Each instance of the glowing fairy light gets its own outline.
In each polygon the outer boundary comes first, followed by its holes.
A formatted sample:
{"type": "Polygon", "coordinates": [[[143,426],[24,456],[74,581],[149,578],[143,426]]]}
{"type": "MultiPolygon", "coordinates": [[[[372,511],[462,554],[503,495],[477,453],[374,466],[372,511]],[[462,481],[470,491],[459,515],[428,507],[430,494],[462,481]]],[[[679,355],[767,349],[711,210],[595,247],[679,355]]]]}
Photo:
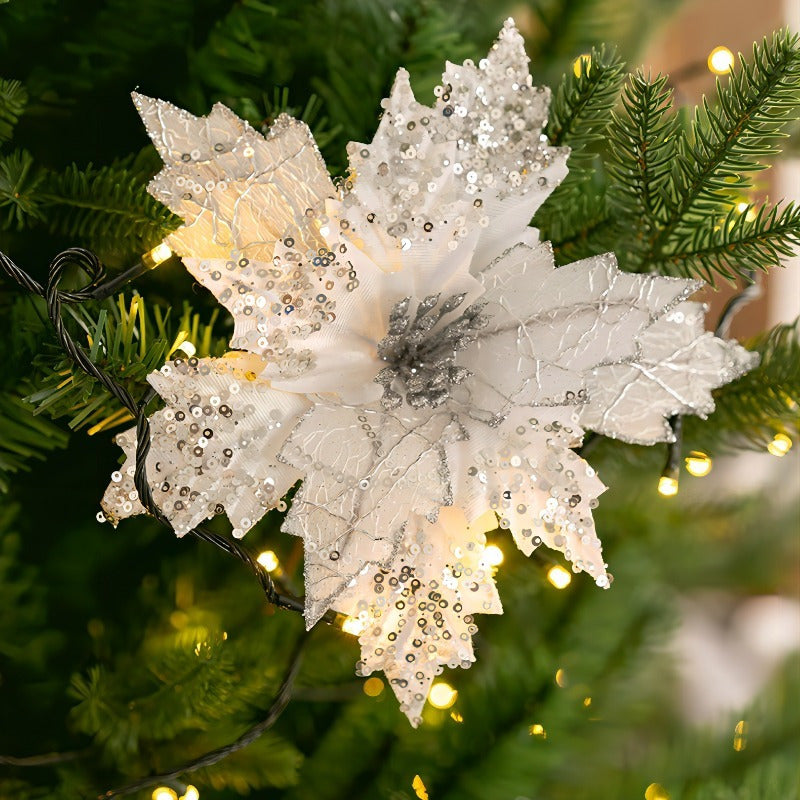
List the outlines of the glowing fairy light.
{"type": "Polygon", "coordinates": [[[496,568],[503,563],[504,555],[501,549],[497,545],[487,545],[483,553],[483,561],[493,568],[496,568]]]}
{"type": "Polygon", "coordinates": [[[588,73],[591,63],[591,56],[587,52],[577,57],[573,62],[573,72],[576,77],[580,77],[583,71],[584,72],[588,73]]]}
{"type": "Polygon", "coordinates": [[[710,53],[707,61],[709,70],[713,73],[719,75],[729,74],[734,64],[734,56],[731,50],[724,46],[717,46],[710,53]]]}
{"type": "Polygon", "coordinates": [[[566,588],[571,583],[572,577],[568,570],[559,565],[554,565],[547,571],[547,579],[555,588],[561,590],[566,588]]]}
{"type": "Polygon", "coordinates": [[[694,477],[704,477],[710,473],[713,464],[712,460],[708,455],[701,451],[692,451],[685,459],[685,466],[687,471],[694,477]]]}
{"type": "Polygon", "coordinates": [[[279,561],[273,550],[267,550],[260,553],[257,558],[257,562],[268,572],[272,572],[278,569],[279,565],[279,561]]]}
{"type": "Polygon", "coordinates": [[[783,433],[779,433],[774,436],[772,441],[768,444],[767,449],[770,454],[777,457],[782,457],[786,455],[792,447],[793,443],[790,437],[783,433]]]}
{"type": "Polygon", "coordinates": [[[458,694],[457,690],[445,682],[436,682],[431,688],[428,698],[430,704],[436,708],[443,709],[450,708],[456,701],[458,694]]]}
{"type": "Polygon", "coordinates": [[[173,254],[169,246],[162,242],[162,243],[156,246],[143,256],[142,259],[143,263],[152,269],[171,258],[173,254]]]}
{"type": "Polygon", "coordinates": [[[356,636],[360,635],[367,627],[367,621],[356,617],[347,616],[343,621],[341,627],[344,632],[356,636]]]}
{"type": "Polygon", "coordinates": [[[659,494],[665,497],[671,497],[677,495],[679,487],[678,479],[668,475],[662,475],[659,480],[658,489],[659,494]]]}
{"type": "Polygon", "coordinates": [[[547,734],[545,728],[539,723],[534,723],[528,728],[529,735],[543,739],[547,739],[547,734]]]}

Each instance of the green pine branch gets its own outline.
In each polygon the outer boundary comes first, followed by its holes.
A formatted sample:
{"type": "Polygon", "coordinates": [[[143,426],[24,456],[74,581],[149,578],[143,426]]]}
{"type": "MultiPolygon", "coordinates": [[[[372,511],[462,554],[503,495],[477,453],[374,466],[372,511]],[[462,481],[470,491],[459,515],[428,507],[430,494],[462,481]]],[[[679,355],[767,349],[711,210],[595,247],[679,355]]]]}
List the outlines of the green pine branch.
{"type": "MultiPolygon", "coordinates": [[[[214,331],[217,315],[216,309],[205,324],[186,302],[180,317],[174,317],[168,310],[164,313],[158,305],[149,306],[142,297],[135,295],[127,305],[121,294],[117,299],[104,302],[96,318],[84,306],[73,309],[73,321],[77,332],[76,339],[97,366],[111,374],[135,396],[141,395],[147,385],[145,376],[159,368],[186,340],[193,344],[198,357],[223,354],[227,343],[214,331]]],[[[68,426],[74,430],[90,427],[90,434],[113,428],[130,421],[130,415],[106,389],[74,365],[58,351],[48,351],[38,356],[33,363],[42,376],[36,382],[37,388],[25,399],[40,413],[45,413],[52,418],[68,417],[68,426]]]]}
{"type": "Polygon", "coordinates": [[[603,140],[605,131],[609,123],[610,113],[615,104],[624,79],[624,64],[614,50],[608,50],[604,47],[593,48],[588,56],[580,59],[578,73],[570,72],[566,74],[553,95],[549,111],[549,120],[544,132],[553,146],[570,146],[571,152],[569,164],[571,172],[576,166],[583,166],[592,157],[587,152],[588,148],[603,140]]]}
{"type": "Polygon", "coordinates": [[[623,219],[629,246],[622,257],[627,269],[642,265],[642,252],[656,225],[663,220],[666,212],[668,187],[674,159],[678,130],[677,118],[672,112],[672,93],[665,76],[658,75],[654,80],[640,71],[631,75],[622,95],[622,111],[613,113],[609,133],[610,144],[608,170],[612,183],[609,193],[609,203],[615,215],[623,219]]]}
{"type": "Polygon", "coordinates": [[[181,220],[148,194],[138,173],[119,166],[94,167],[90,164],[84,170],[72,165],[61,174],[49,174],[36,199],[45,208],[48,227],[53,232],[62,234],[104,255],[114,255],[146,252],[180,224],[181,220]]]}
{"type": "Polygon", "coordinates": [[[44,218],[39,192],[43,177],[42,171],[37,168],[31,155],[25,150],[17,150],[0,158],[0,230],[21,230],[44,218]]]}
{"type": "MultiPolygon", "coordinates": [[[[736,204],[736,193],[750,187],[749,174],[766,167],[764,159],[776,153],[778,140],[783,137],[788,126],[800,113],[800,52],[797,35],[784,31],[756,45],[750,63],[741,56],[738,68],[732,71],[727,85],[717,81],[717,103],[714,107],[705,100],[696,111],[687,134],[678,137],[675,151],[674,166],[667,189],[667,210],[663,219],[654,218],[653,230],[641,259],[643,269],[660,263],[700,225],[718,218],[736,204]]],[[[746,270],[729,260],[725,269],[739,275],[746,270]]]]}
{"type": "Polygon", "coordinates": [[[10,392],[5,394],[0,393],[0,494],[9,491],[9,476],[14,473],[30,470],[32,460],[43,460],[49,451],[66,447],[69,438],[68,434],[48,420],[35,417],[31,406],[20,397],[10,392]]]}
{"type": "Polygon", "coordinates": [[[800,245],[800,207],[791,202],[784,206],[749,205],[745,208],[731,207],[726,217],[717,222],[713,217],[703,221],[692,229],[684,229],[680,237],[676,234],[670,253],[650,265],[659,273],[690,275],[699,275],[712,284],[717,274],[734,283],[738,274],[758,270],[764,271],[781,266],[782,257],[791,257],[800,245]]]}
{"type": "Polygon", "coordinates": [[[15,125],[27,106],[28,94],[26,89],[21,82],[16,80],[0,79],[0,143],[8,141],[12,136],[15,125]]]}
{"type": "Polygon", "coordinates": [[[580,60],[578,74],[572,71],[565,74],[554,94],[545,131],[551,145],[570,147],[568,176],[550,196],[536,214],[534,224],[542,229],[543,236],[554,243],[559,261],[571,260],[593,254],[594,239],[608,227],[608,212],[602,168],[598,169],[598,147],[604,140],[609,123],[611,111],[616,102],[624,77],[624,65],[615,52],[602,47],[592,49],[589,57],[580,60]]]}

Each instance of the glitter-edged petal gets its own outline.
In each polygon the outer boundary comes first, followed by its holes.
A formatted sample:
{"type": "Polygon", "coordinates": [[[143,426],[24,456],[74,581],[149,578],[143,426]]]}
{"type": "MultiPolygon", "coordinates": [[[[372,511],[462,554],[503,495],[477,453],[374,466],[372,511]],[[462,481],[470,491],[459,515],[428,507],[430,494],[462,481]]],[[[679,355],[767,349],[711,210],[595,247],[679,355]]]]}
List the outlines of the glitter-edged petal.
{"type": "MultiPolygon", "coordinates": [[[[309,406],[304,397],[274,391],[256,375],[263,365],[258,357],[237,353],[221,359],[177,359],[148,378],[167,406],[151,415],[151,448],[147,458],[147,474],[155,501],[180,536],[202,521],[224,511],[232,522],[234,535],[241,536],[268,510],[276,506],[302,474],[275,458],[295,422],[309,406]]],[[[113,522],[144,511],[132,482],[135,464],[135,429],[116,437],[127,457],[121,469],[114,475],[101,503],[105,512],[113,522]]]]}
{"type": "Polygon", "coordinates": [[[711,390],[736,379],[757,365],[759,356],[733,342],[725,341],[704,330],[704,307],[697,302],[683,302],[658,319],[638,337],[639,354],[625,363],[600,365],[587,374],[588,403],[580,409],[580,424],[584,427],[631,443],[649,445],[659,441],[670,441],[675,437],[667,420],[675,414],[690,414],[705,417],[715,409],[711,390]]]}
{"type": "MultiPolygon", "coordinates": [[[[170,103],[133,93],[134,103],[165,165],[149,185],[149,192],[185,220],[185,225],[171,235],[167,241],[178,254],[196,259],[211,258],[238,261],[243,258],[270,262],[275,242],[290,228],[300,229],[308,211],[336,193],[308,126],[286,115],[280,116],[265,137],[223,105],[217,103],[207,117],[196,117],[170,103]]],[[[205,286],[209,275],[198,270],[194,275],[205,286]]],[[[237,277],[237,270],[231,270],[231,280],[237,277]]],[[[214,292],[220,287],[208,285],[214,292]]]]}
{"type": "Polygon", "coordinates": [[[434,517],[440,507],[451,503],[450,483],[442,443],[455,434],[449,414],[394,414],[367,408],[354,408],[320,401],[295,427],[282,450],[281,459],[306,474],[282,529],[305,540],[306,625],[315,624],[354,577],[370,564],[389,565],[394,557],[411,514],[434,517]]]}
{"type": "Polygon", "coordinates": [[[433,679],[446,667],[469,667],[475,659],[471,639],[476,630],[473,615],[477,613],[502,614],[502,606],[494,583],[492,567],[484,559],[485,533],[496,528],[497,519],[492,512],[469,524],[459,508],[442,508],[435,524],[417,515],[411,518],[394,559],[385,567],[372,566],[357,577],[354,585],[336,599],[335,609],[353,619],[362,630],[359,639],[362,655],[357,671],[364,676],[382,669],[410,721],[416,728],[433,679]]]}

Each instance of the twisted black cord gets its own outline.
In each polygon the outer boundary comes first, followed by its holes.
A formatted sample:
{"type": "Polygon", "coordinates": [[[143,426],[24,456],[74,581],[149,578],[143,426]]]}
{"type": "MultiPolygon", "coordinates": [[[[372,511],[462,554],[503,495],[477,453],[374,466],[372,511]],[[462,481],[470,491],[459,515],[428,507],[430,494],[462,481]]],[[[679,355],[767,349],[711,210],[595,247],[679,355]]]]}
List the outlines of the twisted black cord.
{"type": "Polygon", "coordinates": [[[247,746],[256,740],[274,724],[290,700],[294,681],[301,665],[303,650],[309,638],[309,634],[303,634],[296,643],[281,685],[263,719],[251,727],[232,743],[208,752],[181,766],[160,774],[145,777],[119,788],[110,790],[99,796],[97,800],[107,800],[114,797],[122,797],[157,784],[173,781],[182,775],[216,764],[231,754],[247,746]]]}
{"type": "MultiPolygon", "coordinates": [[[[105,269],[95,254],[83,248],[71,248],[57,255],[51,263],[46,286],[42,286],[4,254],[0,252],[0,266],[19,286],[46,299],[48,316],[63,350],[80,369],[103,385],[137,421],[136,461],[134,483],[141,503],[153,517],[166,526],[172,528],[171,524],[155,502],[147,479],[146,459],[151,446],[150,427],[145,410],[156,394],[150,388],[138,403],[125,387],[94,364],[82,348],[74,342],[65,327],[62,316],[62,304],[67,303],[78,303],[107,297],[125,282],[147,270],[143,264],[137,265],[116,278],[104,282],[105,269]],[[67,266],[77,266],[89,276],[89,284],[73,292],[61,292],[58,287],[67,266]]],[[[278,591],[272,578],[247,548],[221,535],[198,526],[190,532],[196,538],[210,543],[236,557],[246,565],[256,577],[268,601],[279,607],[302,613],[304,608],[302,600],[278,591]]]]}

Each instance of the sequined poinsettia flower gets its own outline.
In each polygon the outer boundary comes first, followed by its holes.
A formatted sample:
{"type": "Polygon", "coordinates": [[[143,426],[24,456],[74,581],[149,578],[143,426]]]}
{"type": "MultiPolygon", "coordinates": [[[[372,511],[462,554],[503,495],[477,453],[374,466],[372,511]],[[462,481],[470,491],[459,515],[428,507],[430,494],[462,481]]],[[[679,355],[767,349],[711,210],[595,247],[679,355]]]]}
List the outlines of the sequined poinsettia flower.
{"type": "MultiPolygon", "coordinates": [[[[201,120],[162,102],[136,96],[138,108],[166,164],[150,189],[187,222],[169,240],[188,268],[234,315],[233,351],[224,358],[174,362],[149,379],[166,403],[154,416],[148,474],[160,506],[180,535],[203,518],[225,511],[240,536],[298,480],[302,480],[282,528],[305,541],[306,622],[311,627],[329,608],[346,615],[360,635],[360,674],[384,670],[408,718],[416,725],[433,679],[446,666],[468,666],[473,660],[474,614],[502,612],[485,551],[486,531],[506,528],[526,555],[542,544],[556,549],[603,588],[611,584],[591,515],[604,486],[575,450],[587,429],[644,445],[670,439],[669,416],[712,411],[711,390],[752,367],[754,355],[703,330],[704,307],[688,298],[701,286],[695,281],[620,272],[611,253],[556,268],[550,248],[527,223],[566,172],[567,150],[551,147],[543,135],[550,93],[532,86],[522,39],[509,20],[487,57],[478,64],[448,65],[433,106],[418,104],[401,69],[372,143],[350,145],[350,178],[334,190],[306,126],[282,117],[264,138],[221,106],[201,120]]],[[[119,437],[128,458],[104,497],[104,509],[114,520],[141,511],[132,483],[134,435],[119,437]]]]}

